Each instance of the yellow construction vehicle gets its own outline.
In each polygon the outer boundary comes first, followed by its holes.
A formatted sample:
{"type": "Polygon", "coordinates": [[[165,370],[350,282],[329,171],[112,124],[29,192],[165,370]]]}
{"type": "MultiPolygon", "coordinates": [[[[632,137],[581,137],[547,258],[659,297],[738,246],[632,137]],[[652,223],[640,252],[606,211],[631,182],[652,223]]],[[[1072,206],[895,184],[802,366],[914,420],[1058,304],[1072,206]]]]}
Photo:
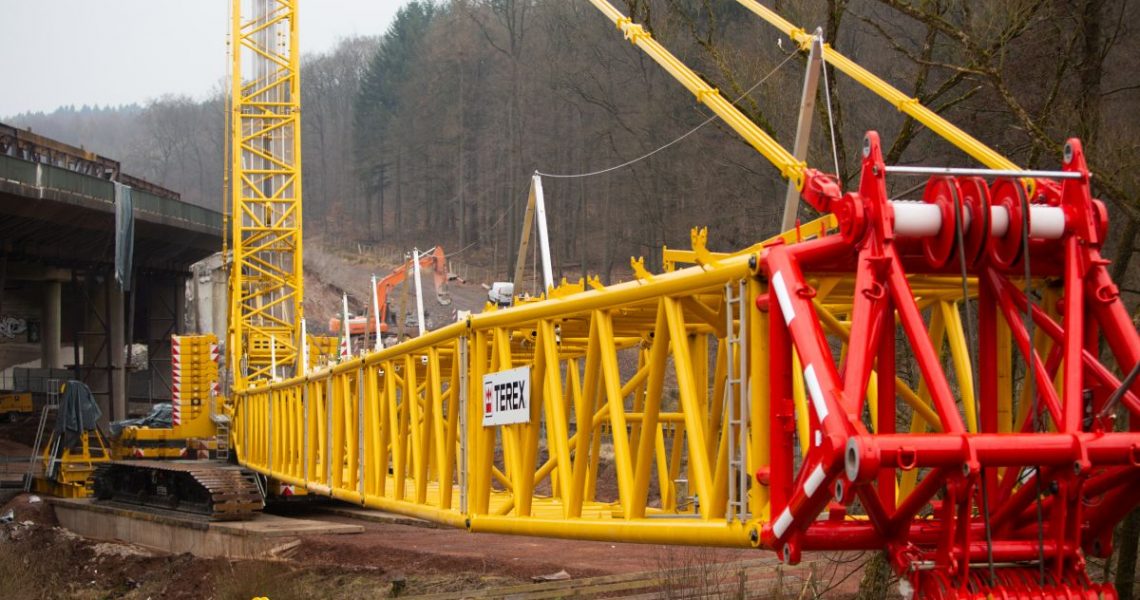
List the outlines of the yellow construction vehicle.
{"type": "Polygon", "coordinates": [[[221,448],[222,454],[217,458],[228,459],[225,449],[228,439],[228,417],[223,410],[223,397],[219,374],[220,350],[216,336],[209,334],[189,336],[171,336],[171,403],[169,409],[161,407],[158,419],[147,419],[122,427],[115,438],[116,458],[209,458],[221,448]]]}
{"type": "Polygon", "coordinates": [[[15,419],[18,415],[25,414],[30,414],[34,411],[31,392],[4,392],[0,391],[0,419],[15,419]]]}

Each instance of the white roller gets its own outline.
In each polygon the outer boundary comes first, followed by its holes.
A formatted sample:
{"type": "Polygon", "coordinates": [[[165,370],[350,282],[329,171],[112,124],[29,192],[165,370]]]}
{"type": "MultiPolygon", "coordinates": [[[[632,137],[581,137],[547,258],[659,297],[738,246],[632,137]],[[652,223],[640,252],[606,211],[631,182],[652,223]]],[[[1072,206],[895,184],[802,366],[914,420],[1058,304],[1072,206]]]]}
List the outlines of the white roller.
{"type": "Polygon", "coordinates": [[[1005,207],[999,206],[993,206],[989,209],[991,213],[990,218],[991,223],[990,228],[991,235],[998,237],[1004,237],[1009,229],[1009,212],[1005,207]]]}
{"type": "Polygon", "coordinates": [[[894,229],[897,235],[905,237],[928,237],[938,234],[942,225],[942,218],[941,209],[938,205],[922,202],[892,202],[895,220],[894,229]]]}
{"type": "Polygon", "coordinates": [[[963,204],[961,207],[961,216],[963,223],[963,232],[969,231],[969,228],[972,222],[972,214],[971,207],[967,205],[963,204]]]}
{"type": "Polygon", "coordinates": [[[1059,239],[1063,236],[1065,229],[1065,218],[1063,210],[1059,207],[1030,205],[1030,237],[1054,240],[1059,239]]]}

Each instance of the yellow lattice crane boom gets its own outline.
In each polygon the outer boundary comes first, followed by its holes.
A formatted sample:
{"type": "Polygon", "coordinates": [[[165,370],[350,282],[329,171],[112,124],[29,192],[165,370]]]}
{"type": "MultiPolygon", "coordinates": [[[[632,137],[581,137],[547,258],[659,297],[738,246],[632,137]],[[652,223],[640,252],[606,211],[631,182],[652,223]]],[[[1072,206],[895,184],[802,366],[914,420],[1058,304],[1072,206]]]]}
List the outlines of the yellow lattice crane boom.
{"type": "Polygon", "coordinates": [[[303,285],[302,250],[302,197],[299,57],[296,0],[252,0],[249,18],[242,15],[242,0],[232,0],[231,157],[231,232],[230,313],[227,341],[228,365],[236,388],[299,372],[303,285]]]}

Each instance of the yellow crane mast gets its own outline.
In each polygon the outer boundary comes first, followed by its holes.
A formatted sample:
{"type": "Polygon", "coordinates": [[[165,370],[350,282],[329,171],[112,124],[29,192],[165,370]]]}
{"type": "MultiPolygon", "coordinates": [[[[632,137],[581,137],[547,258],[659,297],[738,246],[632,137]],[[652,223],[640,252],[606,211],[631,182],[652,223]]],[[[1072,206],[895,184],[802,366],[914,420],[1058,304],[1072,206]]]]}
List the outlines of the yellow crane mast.
{"type": "Polygon", "coordinates": [[[246,0],[250,17],[242,16],[243,0],[232,0],[231,142],[231,230],[230,313],[227,338],[228,366],[235,388],[300,372],[303,281],[302,254],[302,196],[299,56],[296,0],[246,0]]]}

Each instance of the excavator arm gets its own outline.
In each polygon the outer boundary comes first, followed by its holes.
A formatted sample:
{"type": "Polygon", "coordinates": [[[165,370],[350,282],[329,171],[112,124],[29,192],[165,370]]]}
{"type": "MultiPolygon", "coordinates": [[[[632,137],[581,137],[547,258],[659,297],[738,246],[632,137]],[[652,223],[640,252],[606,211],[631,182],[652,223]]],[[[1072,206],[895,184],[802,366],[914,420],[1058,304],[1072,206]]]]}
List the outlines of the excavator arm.
{"type": "Polygon", "coordinates": [[[447,283],[449,278],[449,273],[446,262],[446,255],[441,247],[436,246],[425,254],[421,254],[420,260],[422,268],[430,268],[432,271],[437,301],[440,305],[447,306],[452,302],[447,283]]]}
{"type": "MultiPolygon", "coordinates": [[[[446,264],[446,255],[442,247],[436,246],[420,255],[419,262],[421,269],[432,271],[437,302],[444,307],[453,303],[447,285],[449,275],[446,264]]],[[[404,283],[413,265],[413,260],[409,258],[402,264],[393,269],[388,275],[376,281],[375,290],[379,314],[380,330],[382,334],[388,332],[389,312],[388,297],[392,290],[404,283]]],[[[349,319],[349,333],[355,335],[375,333],[376,328],[373,320],[362,316],[349,319]]],[[[332,317],[329,323],[330,332],[340,334],[342,318],[332,317]]]]}

